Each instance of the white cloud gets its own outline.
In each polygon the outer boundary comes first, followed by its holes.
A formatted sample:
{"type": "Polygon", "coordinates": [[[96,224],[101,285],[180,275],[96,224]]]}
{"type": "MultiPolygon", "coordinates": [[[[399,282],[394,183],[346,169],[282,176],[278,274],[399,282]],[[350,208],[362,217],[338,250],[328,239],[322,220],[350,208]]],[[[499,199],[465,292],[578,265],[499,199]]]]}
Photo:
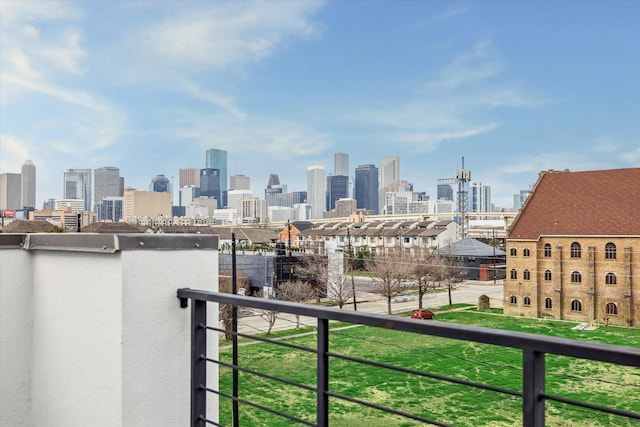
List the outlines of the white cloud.
{"type": "Polygon", "coordinates": [[[620,155],[620,159],[625,162],[630,164],[633,167],[640,167],[640,147],[621,153],[620,155]]]}
{"type": "Polygon", "coordinates": [[[433,151],[437,148],[439,144],[445,141],[459,139],[467,138],[491,131],[500,125],[496,121],[485,125],[469,129],[435,133],[416,133],[398,134],[393,137],[394,142],[415,144],[424,151],[433,151]]]}
{"type": "Polygon", "coordinates": [[[206,3],[207,9],[190,10],[151,26],[141,31],[135,36],[136,52],[151,64],[160,64],[186,71],[203,68],[216,68],[233,64],[257,61],[270,55],[289,38],[307,38],[317,36],[321,31],[320,25],[311,22],[311,17],[324,4],[320,2],[249,2],[217,3],[206,3]]]}
{"type": "Polygon", "coordinates": [[[6,134],[0,134],[0,170],[4,171],[8,171],[12,173],[19,173],[20,167],[24,160],[30,158],[30,149],[29,151],[30,144],[26,141],[20,139],[14,135],[6,134]]]}

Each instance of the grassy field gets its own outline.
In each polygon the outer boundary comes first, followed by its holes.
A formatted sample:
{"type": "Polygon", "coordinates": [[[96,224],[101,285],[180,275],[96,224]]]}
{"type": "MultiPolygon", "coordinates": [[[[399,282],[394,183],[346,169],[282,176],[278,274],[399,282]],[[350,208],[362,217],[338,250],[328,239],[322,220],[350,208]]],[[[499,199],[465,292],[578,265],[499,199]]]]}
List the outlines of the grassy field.
{"type": "MultiPolygon", "coordinates": [[[[343,360],[330,359],[330,391],[458,426],[521,426],[521,402],[519,398],[423,377],[398,373],[343,360]]],[[[521,351],[468,342],[360,326],[346,329],[333,328],[330,337],[330,348],[332,352],[515,390],[521,390],[521,351]]],[[[548,355],[546,362],[547,370],[546,387],[548,393],[640,413],[640,373],[638,369],[548,355]]],[[[575,323],[506,317],[495,313],[468,310],[460,312],[438,313],[438,321],[457,323],[636,347],[640,348],[640,330],[608,326],[594,331],[573,331],[575,323]]],[[[315,387],[316,364],[315,354],[266,344],[257,344],[239,348],[239,365],[315,387]]],[[[315,419],[316,395],[292,386],[240,373],[240,397],[311,421],[315,419]]],[[[417,426],[421,423],[332,397],[330,401],[330,426],[342,426],[417,426]]],[[[636,424],[626,419],[547,402],[547,426],[631,426],[636,424]]],[[[255,426],[292,426],[296,423],[241,404],[239,424],[255,426]]],[[[220,368],[220,390],[229,393],[231,389],[231,371],[220,368]]],[[[288,342],[315,348],[315,334],[287,339],[288,342]]],[[[231,403],[221,398],[221,424],[230,425],[231,403]]],[[[221,360],[231,360],[231,351],[221,351],[221,360]]]]}

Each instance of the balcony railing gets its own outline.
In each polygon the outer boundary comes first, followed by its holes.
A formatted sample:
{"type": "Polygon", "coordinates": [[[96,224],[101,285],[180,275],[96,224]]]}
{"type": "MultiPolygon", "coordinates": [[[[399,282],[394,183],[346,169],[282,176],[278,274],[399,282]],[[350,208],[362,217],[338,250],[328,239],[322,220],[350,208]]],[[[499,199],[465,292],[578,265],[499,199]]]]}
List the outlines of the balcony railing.
{"type": "Polygon", "coordinates": [[[583,409],[596,411],[621,417],[631,424],[640,421],[640,413],[604,406],[591,402],[577,400],[545,392],[546,371],[545,360],[547,354],[635,367],[640,367],[640,349],[522,333],[438,322],[420,322],[407,318],[351,311],[265,299],[188,289],[178,289],[181,307],[187,308],[191,299],[192,339],[192,377],[191,426],[218,425],[218,420],[207,419],[206,398],[209,392],[231,400],[233,405],[233,426],[239,426],[238,411],[239,404],[250,406],[285,418],[301,425],[328,426],[330,411],[329,398],[339,399],[397,415],[412,420],[439,426],[449,425],[442,421],[388,407],[332,391],[329,386],[332,377],[329,367],[329,359],[339,359],[412,375],[418,378],[430,378],[490,391],[521,399],[521,420],[524,427],[541,427],[545,425],[545,402],[552,401],[583,409]],[[376,362],[332,352],[329,347],[329,321],[337,321],[493,345],[520,350],[522,357],[522,389],[514,390],[477,382],[376,362]],[[293,314],[317,319],[317,348],[309,348],[270,339],[252,336],[235,331],[237,323],[228,331],[206,323],[208,302],[293,314]],[[314,353],[316,357],[316,386],[312,387],[238,366],[237,357],[237,337],[246,337],[272,344],[314,353]],[[238,395],[238,371],[282,382],[316,394],[316,413],[314,422],[248,400],[238,395]],[[232,364],[216,360],[206,354],[207,332],[210,330],[232,334],[234,338],[234,356],[232,364]],[[231,394],[208,387],[206,380],[207,365],[215,363],[233,370],[233,390],[231,394]]]}

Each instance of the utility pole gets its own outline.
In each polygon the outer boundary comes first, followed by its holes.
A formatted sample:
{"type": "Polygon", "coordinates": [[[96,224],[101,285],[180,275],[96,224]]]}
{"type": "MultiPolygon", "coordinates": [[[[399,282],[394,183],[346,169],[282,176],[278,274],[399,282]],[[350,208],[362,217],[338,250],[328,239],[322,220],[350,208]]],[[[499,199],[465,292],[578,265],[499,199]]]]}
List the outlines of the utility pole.
{"type": "MultiPolygon", "coordinates": [[[[232,309],[232,361],[233,367],[238,366],[238,339],[237,335],[238,325],[238,316],[237,305],[233,304],[232,309]]],[[[232,394],[233,398],[232,405],[232,418],[233,426],[235,427],[239,426],[239,407],[237,398],[239,394],[238,379],[238,370],[233,368],[233,379],[232,394]]],[[[236,254],[236,240],[235,233],[232,228],[231,232],[232,248],[232,293],[235,297],[237,293],[236,254]]]]}
{"type": "Polygon", "coordinates": [[[353,297],[353,303],[354,311],[357,311],[356,293],[354,277],[354,268],[352,256],[352,253],[350,237],[350,229],[348,225],[347,227],[348,250],[349,256],[349,262],[351,277],[351,281],[353,297]]]}
{"type": "Polygon", "coordinates": [[[288,275],[289,283],[291,283],[292,279],[292,262],[291,241],[291,225],[289,220],[287,220],[288,238],[288,275]]]}
{"type": "Polygon", "coordinates": [[[492,240],[493,246],[493,278],[494,286],[496,283],[496,245],[495,228],[493,228],[493,242],[492,240]]]}

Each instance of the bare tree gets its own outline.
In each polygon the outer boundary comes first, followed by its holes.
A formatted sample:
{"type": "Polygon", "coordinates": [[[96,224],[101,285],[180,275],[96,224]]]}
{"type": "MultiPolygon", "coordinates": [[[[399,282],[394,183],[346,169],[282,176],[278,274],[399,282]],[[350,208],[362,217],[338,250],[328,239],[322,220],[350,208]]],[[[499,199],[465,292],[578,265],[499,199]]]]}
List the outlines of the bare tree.
{"type": "Polygon", "coordinates": [[[387,308],[388,314],[392,314],[391,307],[391,302],[393,298],[411,287],[411,285],[407,280],[411,273],[411,261],[400,252],[395,252],[389,255],[380,255],[366,264],[366,269],[373,274],[373,292],[383,296],[387,301],[387,308]]]}
{"type": "MultiPolygon", "coordinates": [[[[302,303],[306,302],[314,298],[315,293],[311,285],[308,283],[300,281],[295,281],[293,282],[286,282],[279,285],[278,290],[278,299],[291,302],[302,303]]],[[[299,329],[300,325],[300,318],[299,314],[296,314],[296,329],[299,329]]]]}
{"type": "MultiPolygon", "coordinates": [[[[219,319],[222,323],[223,327],[226,331],[230,331],[232,328],[232,304],[219,304],[219,319]]],[[[230,273],[227,275],[219,275],[219,292],[224,293],[232,293],[232,277],[230,273]]],[[[250,285],[250,280],[246,278],[242,270],[237,270],[237,288],[248,290],[250,285]]],[[[233,336],[230,332],[225,332],[225,340],[228,341],[232,340],[233,336]]]]}
{"type": "Polygon", "coordinates": [[[418,308],[423,308],[423,297],[430,290],[434,290],[435,286],[438,267],[437,264],[437,258],[433,256],[429,255],[424,256],[424,255],[417,254],[413,259],[413,263],[412,276],[415,280],[414,286],[418,291],[418,308]]]}
{"type": "Polygon", "coordinates": [[[260,313],[260,317],[265,320],[268,324],[268,328],[266,334],[269,335],[271,334],[273,326],[274,326],[277,319],[280,313],[279,311],[274,310],[262,309],[260,313]]]}
{"type": "Polygon", "coordinates": [[[466,275],[468,270],[464,265],[464,263],[454,256],[447,256],[441,255],[435,258],[436,265],[434,268],[435,277],[438,282],[443,283],[447,289],[449,305],[452,305],[452,290],[456,289],[460,284],[462,280],[466,275]]]}
{"type": "Polygon", "coordinates": [[[322,296],[326,296],[327,291],[328,271],[328,261],[327,256],[312,254],[305,254],[298,257],[299,262],[295,269],[295,276],[296,280],[302,281],[310,284],[315,290],[318,301],[322,296]]]}

